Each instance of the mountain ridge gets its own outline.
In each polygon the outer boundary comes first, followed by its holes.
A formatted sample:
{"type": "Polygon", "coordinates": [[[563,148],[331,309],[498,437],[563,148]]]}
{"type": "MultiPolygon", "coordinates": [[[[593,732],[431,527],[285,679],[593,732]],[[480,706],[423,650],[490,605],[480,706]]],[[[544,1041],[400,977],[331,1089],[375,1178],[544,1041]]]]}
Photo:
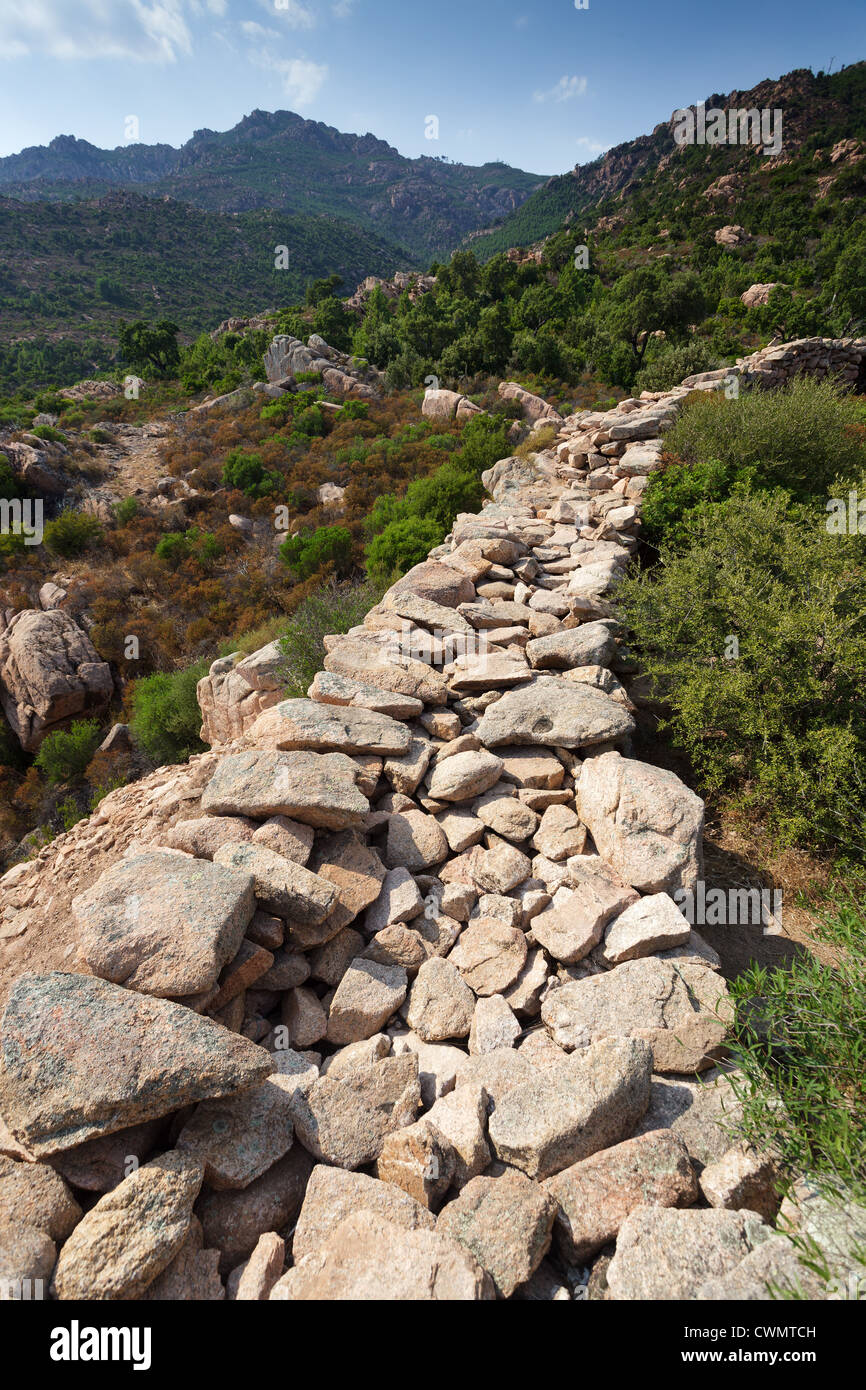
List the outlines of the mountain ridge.
{"type": "Polygon", "coordinates": [[[73,136],[59,135],[46,146],[32,146],[0,160],[0,193],[25,201],[63,202],[104,195],[110,190],[142,191],[149,196],[171,196],[206,211],[228,213],[269,209],[300,214],[328,213],[349,218],[383,238],[408,246],[415,256],[428,258],[448,252],[474,227],[510,213],[543,182],[543,177],[493,161],[480,166],[453,164],[433,156],[410,158],[373,134],[350,134],[286,111],[268,112],[256,109],[224,133],[202,128],[179,147],[133,143],[105,150],[73,136]]]}

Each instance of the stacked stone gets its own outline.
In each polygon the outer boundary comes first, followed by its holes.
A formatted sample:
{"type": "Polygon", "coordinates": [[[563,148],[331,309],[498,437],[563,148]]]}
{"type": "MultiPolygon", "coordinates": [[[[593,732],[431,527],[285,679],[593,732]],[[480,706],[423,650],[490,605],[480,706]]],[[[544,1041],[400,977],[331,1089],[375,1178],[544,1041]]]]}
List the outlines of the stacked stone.
{"type": "Polygon", "coordinates": [[[638,540],[640,500],[686,387],[567,418],[527,479],[524,459],[502,459],[484,479],[494,500],[479,514],[459,517],[448,540],[393,587],[357,628],[326,640],[327,656],[306,697],[248,710],[229,728],[235,739],[190,765],[108,796],[91,822],[0,882],[4,920],[27,919],[12,943],[20,952],[64,886],[72,899],[78,953],[58,968],[19,973],[3,1016],[0,1085],[0,1278],[45,1280],[58,1298],[241,1299],[521,1299],[767,1297],[767,1281],[807,1287],[809,1277],[771,1226],[777,1208],[773,1159],[734,1145],[726,1128],[737,1109],[721,1060],[730,1004],[716,954],[685,919],[673,896],[702,877],[703,804],[675,775],[629,756],[634,723],[615,590],[638,540]]]}
{"type": "Polygon", "coordinates": [[[862,383],[866,356],[866,339],[837,339],[806,338],[764,348],[746,358],[738,359],[736,366],[707,373],[700,373],[686,379],[683,385],[691,389],[706,389],[722,383],[734,374],[746,385],[768,389],[780,388],[797,375],[807,374],[822,378],[828,376],[836,378],[845,386],[852,387],[862,383]]]}

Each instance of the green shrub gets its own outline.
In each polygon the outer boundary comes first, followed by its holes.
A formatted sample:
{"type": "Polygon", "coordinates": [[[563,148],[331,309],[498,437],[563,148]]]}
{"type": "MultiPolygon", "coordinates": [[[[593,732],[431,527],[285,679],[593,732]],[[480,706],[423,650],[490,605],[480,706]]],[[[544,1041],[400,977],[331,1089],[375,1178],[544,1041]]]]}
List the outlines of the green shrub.
{"type": "Polygon", "coordinates": [[[314,404],[298,412],[294,418],[294,428],[295,432],[310,438],[324,435],[325,431],[324,415],[321,409],[314,404]]]}
{"type": "Polygon", "coordinates": [[[387,581],[396,575],[402,575],[416,564],[425,560],[430,550],[444,540],[446,529],[434,519],[416,516],[407,516],[402,519],[391,522],[369,545],[366,552],[367,567],[370,574],[379,581],[387,581]]]}
{"type": "Polygon", "coordinates": [[[637,396],[642,391],[666,391],[680,385],[685,378],[700,373],[714,370],[723,364],[704,342],[697,341],[680,345],[667,344],[654,355],[647,358],[646,364],[637,374],[633,383],[633,391],[637,396]]]}
{"type": "Polygon", "coordinates": [[[30,432],[35,436],[45,441],[66,443],[66,437],[62,432],[49,425],[42,424],[33,426],[30,432]]]}
{"type": "Polygon", "coordinates": [[[854,398],[844,395],[832,381],[801,376],[778,391],[749,391],[730,401],[720,392],[699,393],[689,400],[676,423],[665,436],[665,449],[688,465],[714,460],[731,469],[730,477],[749,482],[753,488],[779,487],[788,491],[795,500],[823,502],[831,485],[859,482],[866,471],[866,432],[862,429],[860,408],[854,398]]]}
{"type": "Polygon", "coordinates": [[[866,901],[861,890],[842,889],[835,904],[824,909],[814,936],[832,952],[832,964],[805,950],[780,968],[770,970],[754,964],[730,984],[736,1012],[731,1044],[738,1070],[734,1075],[734,1087],[743,1105],[742,1135],[763,1151],[776,1149],[788,1174],[807,1173],[832,1194],[844,1188],[859,1202],[866,1202],[866,969],[866,901]]]}
{"type": "Polygon", "coordinates": [[[260,412],[260,420],[268,422],[273,422],[279,425],[286,424],[293,414],[293,402],[291,396],[284,396],[276,399],[263,406],[260,412]]]}
{"type": "Polygon", "coordinates": [[[643,664],[672,712],[668,723],[676,742],[688,752],[707,789],[733,793],[742,805],[760,813],[779,843],[836,849],[850,855],[862,844],[862,788],[866,781],[866,721],[863,717],[863,689],[866,684],[866,544],[860,536],[828,536],[822,512],[788,504],[783,494],[739,494],[719,503],[706,503],[687,513],[678,527],[659,542],[659,562],[651,571],[626,576],[616,595],[620,615],[633,631],[643,664]]]}
{"type": "Polygon", "coordinates": [[[195,527],[185,532],[170,532],[161,537],[155,548],[155,556],[176,568],[188,558],[193,558],[205,569],[223,554],[223,547],[214,534],[200,531],[195,527]]]}
{"type": "Polygon", "coordinates": [[[136,518],[139,512],[139,505],[138,500],[134,497],[130,496],[122,499],[115,507],[115,517],[118,524],[122,526],[126,525],[131,521],[136,518]]]}
{"type": "Polygon", "coordinates": [[[460,457],[462,465],[468,471],[474,470],[479,476],[501,458],[507,456],[509,452],[507,441],[507,421],[503,418],[496,418],[483,414],[472,417],[463,429],[460,438],[460,457]]]}
{"type": "Polygon", "coordinates": [[[22,490],[10,466],[6,455],[0,452],[0,497],[10,501],[21,497],[22,490]]]}
{"type": "Polygon", "coordinates": [[[278,486],[281,480],[279,474],[267,471],[260,454],[256,452],[245,453],[241,448],[236,448],[227,455],[222,474],[223,486],[240,490],[249,497],[256,498],[266,496],[278,486]]]}
{"type": "Polygon", "coordinates": [[[70,796],[57,805],[57,811],[65,832],[69,832],[78,822],[85,818],[88,812],[82,809],[75,797],[70,796]]]}
{"type": "Polygon", "coordinates": [[[412,516],[435,522],[444,539],[458,513],[479,511],[484,494],[478,473],[465,469],[461,459],[450,459],[431,475],[417,479],[410,484],[403,500],[403,515],[412,516]]]}
{"type": "Polygon", "coordinates": [[[66,507],[55,520],[47,522],[44,529],[44,545],[51,554],[66,558],[73,558],[83,553],[102,538],[103,531],[99,521],[92,515],[66,507]]]}
{"type": "Polygon", "coordinates": [[[35,756],[34,763],[51,785],[74,781],[82,777],[101,739],[100,726],[96,719],[73,722],[69,729],[56,731],[47,735],[35,756]]]}
{"type": "Polygon", "coordinates": [[[687,512],[701,503],[722,501],[732,494],[737,467],[730,463],[725,463],[715,460],[699,461],[692,464],[675,464],[668,467],[664,472],[653,474],[645,496],[642,512],[642,525],[645,538],[652,540],[661,538],[678,525],[687,512]]]}
{"type": "Polygon", "coordinates": [[[304,697],[316,673],[322,669],[325,655],[324,640],[326,635],[343,633],[362,622],[367,613],[382,597],[385,587],[368,580],[357,583],[338,583],[331,580],[305,599],[297,609],[281,642],[284,661],[281,671],[286,685],[286,697],[304,697]]]}
{"type": "Polygon", "coordinates": [[[199,737],[202,719],[196,696],[197,683],[207,672],[209,663],[202,661],[186,669],[170,673],[157,673],[136,681],[132,699],[133,713],[130,725],[133,738],[156,763],[167,764],[186,761],[192,754],[205,748],[199,737]]]}
{"type": "Polygon", "coordinates": [[[364,420],[368,418],[369,412],[369,403],[353,399],[346,401],[336,416],[337,421],[350,420],[364,420]]]}
{"type": "Polygon", "coordinates": [[[279,553],[284,563],[292,569],[302,582],[326,566],[332,567],[338,576],[345,576],[352,565],[353,543],[351,532],[344,526],[329,526],[310,532],[289,537],[280,547],[279,553]]]}

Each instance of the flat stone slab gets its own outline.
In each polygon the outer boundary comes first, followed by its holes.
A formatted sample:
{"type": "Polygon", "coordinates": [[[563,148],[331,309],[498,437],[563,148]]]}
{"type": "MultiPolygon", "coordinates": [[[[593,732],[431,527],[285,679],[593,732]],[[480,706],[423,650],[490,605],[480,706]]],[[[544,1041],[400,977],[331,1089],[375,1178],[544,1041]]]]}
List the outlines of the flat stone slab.
{"type": "Polygon", "coordinates": [[[439,1216],[436,1229],[438,1233],[451,1237],[465,1247],[491,1276],[500,1297],[509,1299],[516,1289],[532,1276],[549,1248],[556,1205],[543,1188],[518,1172],[507,1172],[498,1178],[477,1177],[471,1180],[439,1216]]]}
{"type": "Polygon", "coordinates": [[[349,754],[402,755],[408,751],[410,735],[405,725],[385,714],[362,707],[323,704],[313,699],[293,699],[282,702],[263,712],[249,731],[249,738],[257,744],[284,751],[306,750],[320,752],[342,752],[349,754]]]}
{"type": "Polygon", "coordinates": [[[275,1074],[262,1084],[232,1097],[203,1101],[179,1133],[176,1148],[203,1163],[206,1184],[215,1190],[244,1188],[285,1155],[292,1146],[293,1130],[291,1111],[293,1088],[290,1078],[275,1074]]]}
{"type": "Polygon", "coordinates": [[[394,719],[411,719],[420,715],[424,708],[423,700],[381,689],[366,682],[333,672],[321,671],[316,674],[308,692],[309,698],[327,705],[348,706],[370,710],[389,716],[394,719]]]}
{"type": "Polygon", "coordinates": [[[693,1074],[709,1067],[722,1044],[732,1015],[725,981],[711,968],[686,962],[675,963],[651,957],[629,961],[604,974],[566,983],[543,1001],[541,1015],[555,1041],[568,1050],[584,1047],[606,1037],[642,1038],[652,1045],[655,1071],[693,1074]]]}
{"type": "Polygon", "coordinates": [[[177,1110],[198,1100],[230,1095],[264,1081],[275,1067],[271,1055],[245,1038],[179,1004],[137,993],[90,976],[54,972],[42,975],[26,973],[19,977],[10,993],[2,1023],[2,1070],[0,1074],[0,1111],[13,1134],[39,1158],[177,1110]]]}
{"type": "Polygon", "coordinates": [[[54,1277],[59,1300],[128,1300],[137,1298],[174,1259],[186,1239],[192,1217],[192,1207],[200,1189],[204,1172],[200,1163],[186,1155],[173,1151],[136,1170],[116,1188],[102,1197],[80,1222],[62,1248],[54,1277]]]}
{"type": "Polygon", "coordinates": [[[643,1206],[632,1212],[620,1229],[616,1251],[607,1273],[608,1287],[614,1300],[692,1300],[708,1281],[728,1275],[773,1233],[754,1212],[721,1210],[681,1210],[663,1207],[643,1206]]]}
{"type": "Polygon", "coordinates": [[[222,969],[237,953],[256,906],[252,875],[244,869],[178,855],[150,852],[117,863],[107,870],[88,891],[72,900],[72,908],[80,931],[79,946],[88,965],[96,975],[131,989],[162,996],[186,996],[213,988],[222,969]]]}
{"type": "Polygon", "coordinates": [[[626,1140],[571,1166],[547,1181],[544,1186],[558,1207],[553,1239],[561,1258],[567,1266],[583,1264],[615,1237],[627,1216],[639,1206],[686,1207],[695,1202],[700,1194],[694,1170],[684,1143],[671,1130],[660,1130],[626,1140]]]}
{"type": "Polygon", "coordinates": [[[537,1079],[512,1087],[498,1100],[489,1122],[489,1138],[498,1158],[539,1181],[630,1136],[649,1104],[652,1054],[644,1042],[605,1039],[582,1058],[569,1059],[539,1074],[537,1079]]]}
{"type": "Polygon", "coordinates": [[[406,1230],[434,1229],[435,1219],[424,1207],[399,1187],[364,1174],[321,1164],[313,1168],[293,1238],[293,1257],[298,1262],[322,1245],[345,1219],[355,1211],[366,1211],[376,1213],[406,1230]]]}
{"type": "Polygon", "coordinates": [[[359,765],[344,753],[322,754],[310,752],[283,753],[263,751],[249,751],[222,758],[202,796],[202,809],[213,814],[246,815],[263,820],[280,814],[317,828],[338,830],[361,825],[369,811],[369,802],[356,785],[360,772],[359,765]]]}
{"type": "Polygon", "coordinates": [[[607,624],[592,622],[581,626],[531,640],[526,646],[526,654],[531,665],[537,669],[567,669],[590,665],[608,666],[616,650],[616,644],[607,624]]]}
{"type": "Polygon", "coordinates": [[[409,1231],[369,1211],[360,1210],[347,1217],[330,1237],[278,1281],[270,1296],[271,1300],[308,1301],[377,1301],[386,1296],[391,1301],[475,1301],[495,1298],[492,1280],[464,1247],[434,1231],[419,1228],[409,1231]]]}
{"type": "MultiPolygon", "coordinates": [[[[448,685],[443,674],[415,658],[384,647],[371,640],[346,637],[339,640],[327,653],[324,663],[325,671],[346,675],[383,689],[422,700],[426,704],[438,706],[447,703],[448,685]]],[[[399,637],[392,646],[399,647],[399,637]]]]}
{"type": "Polygon", "coordinates": [[[644,957],[657,951],[685,945],[691,936],[690,924],[668,894],[660,893],[643,897],[626,909],[608,926],[600,955],[605,964],[615,966],[628,960],[644,957]]]}
{"type": "Polygon", "coordinates": [[[332,913],[337,901],[337,890],[334,884],[312,871],[263,846],[243,843],[225,845],[216,851],[215,863],[253,877],[256,897],[264,909],[302,925],[311,926],[321,923],[332,913]]]}
{"type": "Polygon", "coordinates": [[[645,893],[674,892],[679,889],[693,890],[702,875],[702,838],[705,804],[672,772],[610,751],[584,760],[576,790],[577,808],[583,822],[589,827],[601,856],[630,884],[645,893]]]}
{"type": "Polygon", "coordinates": [[[507,691],[485,711],[476,731],[479,738],[488,748],[512,744],[555,746],[573,749],[622,738],[634,729],[634,721],[626,709],[601,691],[592,687],[556,678],[541,678],[530,685],[507,691]]]}
{"type": "Polygon", "coordinates": [[[459,802],[472,799],[486,792],[498,781],[502,768],[501,760],[484,749],[462,751],[437,763],[429,780],[430,795],[437,800],[449,802],[459,802]]]}

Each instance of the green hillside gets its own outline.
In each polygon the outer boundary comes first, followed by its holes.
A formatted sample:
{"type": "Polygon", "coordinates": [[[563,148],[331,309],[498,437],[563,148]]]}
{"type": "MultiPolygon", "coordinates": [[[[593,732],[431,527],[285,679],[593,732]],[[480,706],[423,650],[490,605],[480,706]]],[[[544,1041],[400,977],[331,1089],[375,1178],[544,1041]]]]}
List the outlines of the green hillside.
{"type": "Polygon", "coordinates": [[[203,212],[172,200],[116,192],[106,198],[68,203],[27,203],[0,197],[0,393],[26,385],[63,384],[111,363],[119,320],[167,318],[176,322],[185,336],[192,337],[227,317],[245,315],[266,307],[280,308],[299,299],[309,281],[336,272],[350,290],[367,274],[387,275],[412,263],[410,253],[333,215],[291,216],[270,210],[232,215],[203,212]],[[289,247],[288,267],[275,270],[275,247],[289,247]]]}

